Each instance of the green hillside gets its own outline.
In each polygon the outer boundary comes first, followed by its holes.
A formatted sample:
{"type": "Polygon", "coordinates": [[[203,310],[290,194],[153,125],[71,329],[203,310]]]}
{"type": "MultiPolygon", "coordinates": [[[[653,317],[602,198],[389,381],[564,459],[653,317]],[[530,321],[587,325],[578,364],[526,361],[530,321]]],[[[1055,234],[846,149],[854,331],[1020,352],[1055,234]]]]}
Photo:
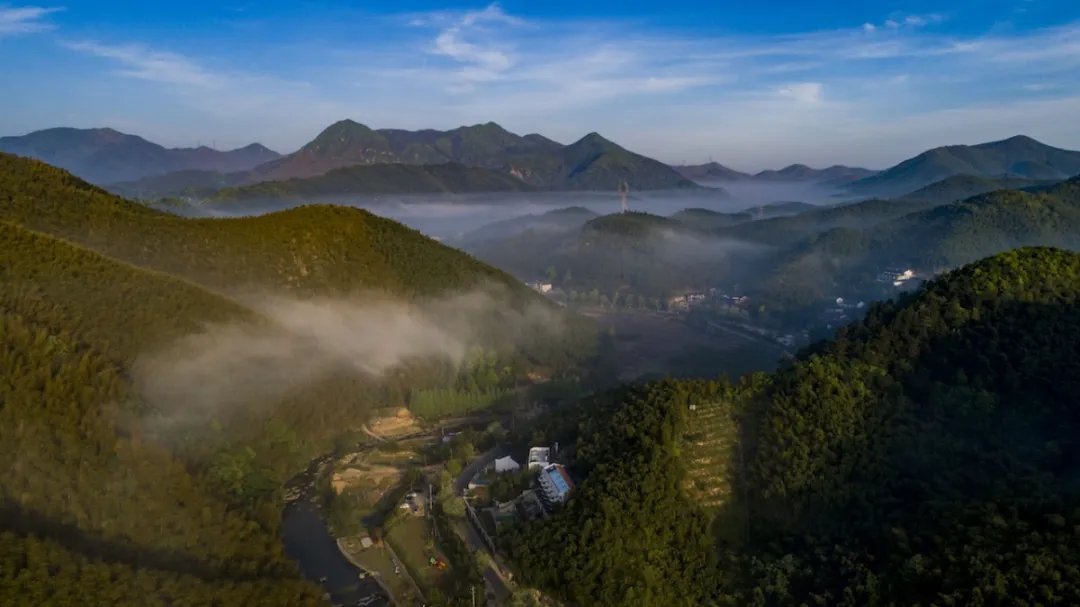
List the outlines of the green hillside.
{"type": "Polygon", "coordinates": [[[867,292],[878,272],[890,266],[912,267],[925,274],[955,267],[1015,247],[1036,245],[1080,249],[1080,181],[1075,179],[1034,192],[1003,190],[981,195],[958,203],[939,206],[909,214],[862,229],[836,228],[813,237],[781,256],[772,268],[762,290],[795,305],[820,301],[842,285],[846,292],[867,292]]]}
{"type": "MultiPolygon", "coordinates": [[[[561,379],[583,379],[596,344],[590,327],[559,314],[510,277],[400,225],[354,209],[314,206],[253,219],[187,220],[120,199],[48,165],[3,154],[0,163],[0,383],[0,596],[21,598],[16,604],[167,605],[315,605],[318,594],[282,555],[278,530],[284,481],[359,428],[374,408],[405,405],[412,389],[510,389],[536,368],[561,379]],[[219,400],[202,385],[213,378],[180,374],[179,396],[160,398],[145,386],[204,353],[190,348],[154,367],[146,364],[179,341],[212,329],[200,345],[216,348],[215,336],[280,335],[287,331],[276,316],[260,314],[240,303],[289,294],[313,303],[302,309],[318,315],[325,297],[338,297],[361,306],[373,291],[423,304],[448,293],[495,284],[493,309],[474,309],[491,324],[476,327],[469,346],[482,349],[487,366],[459,368],[418,353],[386,376],[371,375],[340,363],[315,374],[298,373],[276,392],[219,400]],[[566,323],[565,333],[530,330],[529,313],[552,324],[566,323]]],[[[273,365],[272,351],[234,352],[232,357],[260,356],[259,365],[273,365]]],[[[243,387],[244,375],[230,375],[229,382],[243,387]]],[[[464,323],[461,315],[440,321],[464,323]]]]}
{"type": "Polygon", "coordinates": [[[363,165],[334,169],[320,176],[282,181],[266,181],[244,186],[224,189],[216,193],[207,203],[217,206],[231,205],[235,203],[288,201],[293,202],[317,202],[359,195],[407,193],[430,193],[513,192],[528,191],[532,188],[514,177],[486,169],[470,167],[455,163],[426,165],[384,164],[363,165]]]}
{"type": "Polygon", "coordinates": [[[516,237],[527,232],[539,234],[554,234],[568,232],[579,228],[588,221],[598,216],[595,212],[583,207],[567,207],[540,214],[531,214],[498,221],[482,226],[463,235],[459,240],[465,244],[516,237]]]}
{"type": "Polygon", "coordinates": [[[905,161],[887,170],[852,183],[850,192],[862,195],[898,196],[955,175],[970,175],[989,178],[1020,178],[1038,180],[1061,180],[1080,174],[1080,152],[1050,147],[1026,136],[1017,136],[1004,140],[971,146],[959,145],[935,148],[905,161]]]}
{"type": "Polygon", "coordinates": [[[756,375],[735,386],[712,382],[666,382],[620,389],[585,403],[577,419],[574,469],[584,476],[568,503],[551,518],[520,527],[507,544],[520,576],[560,598],[582,605],[1071,605],[1080,600],[1080,556],[1074,530],[1080,522],[1080,488],[1074,467],[1080,421],[1074,395],[1080,387],[1080,254],[1037,247],[1004,253],[942,276],[912,296],[873,307],[868,317],[774,375],[756,375]]]}
{"type": "Polygon", "coordinates": [[[906,194],[901,198],[923,200],[943,204],[954,202],[997,190],[1030,188],[1035,186],[1048,185],[1053,182],[1021,178],[992,178],[973,175],[955,175],[906,194]]]}
{"type": "Polygon", "coordinates": [[[225,604],[316,604],[314,591],[298,580],[271,531],[212,491],[205,481],[163,448],[141,439],[138,421],[144,407],[130,385],[128,367],[139,351],[198,329],[206,321],[242,320],[252,315],[237,305],[183,281],[122,264],[70,244],[0,222],[0,278],[0,376],[0,418],[0,498],[4,512],[0,526],[0,553],[7,564],[0,574],[0,595],[19,598],[27,604],[61,604],[77,598],[81,604],[204,605],[219,599],[225,604]]]}
{"type": "Polygon", "coordinates": [[[459,252],[439,244],[406,227],[358,209],[326,206],[309,206],[258,217],[234,219],[187,219],[155,211],[106,193],[46,164],[0,155],[0,218],[64,238],[124,261],[184,277],[212,288],[233,292],[251,288],[265,288],[304,295],[357,293],[372,289],[394,293],[422,294],[489,281],[517,288],[517,281],[459,252]]]}

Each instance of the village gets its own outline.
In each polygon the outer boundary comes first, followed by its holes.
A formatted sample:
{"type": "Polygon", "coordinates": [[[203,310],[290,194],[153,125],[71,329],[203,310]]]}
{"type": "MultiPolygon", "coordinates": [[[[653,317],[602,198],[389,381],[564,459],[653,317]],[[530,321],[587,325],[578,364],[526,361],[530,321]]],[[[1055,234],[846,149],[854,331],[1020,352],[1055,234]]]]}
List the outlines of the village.
{"type": "Polygon", "coordinates": [[[511,523],[546,517],[574,491],[575,482],[569,470],[560,462],[559,444],[517,448],[523,438],[508,430],[543,411],[543,406],[510,412],[502,411],[430,423],[417,418],[406,408],[380,410],[357,434],[354,442],[315,463],[305,486],[290,489],[288,500],[318,510],[340,553],[359,573],[338,592],[342,596],[364,595],[348,605],[377,605],[375,595],[359,593],[358,588],[374,582],[392,605],[424,605],[451,595],[475,596],[478,604],[505,604],[512,596],[534,592],[517,586],[499,551],[499,532],[511,523]]]}

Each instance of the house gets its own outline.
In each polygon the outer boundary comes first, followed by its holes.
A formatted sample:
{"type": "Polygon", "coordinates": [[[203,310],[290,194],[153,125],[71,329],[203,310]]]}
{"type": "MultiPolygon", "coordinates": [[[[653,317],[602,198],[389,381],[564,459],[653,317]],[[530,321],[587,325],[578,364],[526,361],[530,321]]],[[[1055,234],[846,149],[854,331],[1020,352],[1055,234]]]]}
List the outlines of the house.
{"type": "Polygon", "coordinates": [[[531,447],[529,451],[528,463],[528,467],[530,470],[538,468],[542,468],[548,465],[550,461],[550,448],[546,447],[531,447]]]}
{"type": "Polygon", "coordinates": [[[915,271],[909,268],[893,267],[888,268],[877,277],[877,282],[882,283],[890,283],[895,287],[903,286],[907,282],[915,278],[916,274],[915,271]]]}
{"type": "Polygon", "coordinates": [[[532,281],[525,284],[533,289],[542,294],[546,294],[551,292],[553,288],[553,284],[539,281],[532,281]]]}
{"type": "Polygon", "coordinates": [[[494,469],[497,474],[520,471],[521,467],[510,455],[505,457],[496,459],[494,462],[494,469]]]}
{"type": "Polygon", "coordinates": [[[539,475],[539,480],[541,491],[541,498],[549,508],[554,504],[564,502],[575,486],[565,468],[559,464],[549,464],[542,469],[539,475]]]}

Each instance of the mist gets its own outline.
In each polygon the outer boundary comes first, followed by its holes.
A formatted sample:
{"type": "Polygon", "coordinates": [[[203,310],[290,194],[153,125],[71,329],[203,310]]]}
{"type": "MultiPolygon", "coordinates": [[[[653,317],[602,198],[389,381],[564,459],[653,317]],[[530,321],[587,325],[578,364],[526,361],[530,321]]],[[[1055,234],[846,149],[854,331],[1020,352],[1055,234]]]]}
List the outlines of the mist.
{"type": "Polygon", "coordinates": [[[562,316],[549,305],[539,301],[514,310],[505,303],[509,294],[497,287],[486,287],[419,304],[375,294],[358,298],[301,300],[278,297],[247,297],[243,302],[260,315],[259,321],[210,325],[163,348],[143,355],[134,364],[135,385],[146,402],[169,423],[203,420],[233,408],[251,402],[274,402],[291,389],[343,372],[377,379],[413,360],[440,360],[458,368],[474,346],[509,348],[534,335],[559,335],[563,329],[562,316]]]}
{"type": "MultiPolygon", "coordinates": [[[[553,210],[573,206],[585,207],[602,216],[621,211],[619,196],[614,192],[561,192],[339,196],[287,201],[279,200],[253,201],[216,206],[195,206],[179,211],[187,215],[219,217],[251,216],[279,211],[309,203],[335,204],[360,208],[407,225],[437,240],[454,240],[490,223],[530,215],[541,215],[553,210]]],[[[628,204],[632,210],[667,216],[687,208],[702,208],[723,213],[734,213],[773,203],[795,201],[821,205],[837,204],[847,200],[838,189],[819,184],[801,182],[787,183],[759,183],[723,182],[703,184],[714,189],[650,191],[633,191],[628,204]]]]}

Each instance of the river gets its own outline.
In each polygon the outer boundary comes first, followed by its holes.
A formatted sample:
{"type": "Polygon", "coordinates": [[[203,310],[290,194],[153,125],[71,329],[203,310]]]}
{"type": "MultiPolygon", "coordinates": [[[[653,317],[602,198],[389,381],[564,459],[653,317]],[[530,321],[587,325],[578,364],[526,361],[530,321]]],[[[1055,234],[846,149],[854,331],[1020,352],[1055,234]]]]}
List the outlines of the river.
{"type": "Polygon", "coordinates": [[[311,499],[315,473],[322,459],[314,461],[305,473],[290,481],[289,485],[301,491],[299,497],[286,505],[282,518],[282,537],[286,554],[297,563],[304,577],[321,585],[335,606],[385,606],[391,603],[377,582],[370,577],[359,579],[360,570],[349,562],[341,553],[318,508],[311,499]]]}

